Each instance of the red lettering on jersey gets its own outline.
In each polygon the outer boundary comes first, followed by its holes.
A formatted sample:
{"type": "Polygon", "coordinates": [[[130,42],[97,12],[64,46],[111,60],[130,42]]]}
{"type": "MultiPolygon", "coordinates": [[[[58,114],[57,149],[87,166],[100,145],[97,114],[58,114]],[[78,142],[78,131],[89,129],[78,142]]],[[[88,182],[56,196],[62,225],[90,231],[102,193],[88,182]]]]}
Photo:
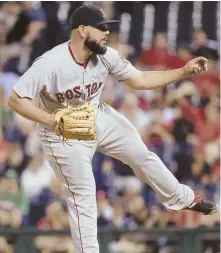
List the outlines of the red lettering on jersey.
{"type": "Polygon", "coordinates": [[[90,95],[91,88],[91,84],[87,84],[89,85],[86,85],[86,88],[88,93],[88,97],[90,97],[91,93],[90,95]]]}
{"type": "Polygon", "coordinates": [[[68,89],[65,93],[65,95],[69,100],[72,99],[73,99],[74,95],[72,91],[73,90],[68,89]]]}
{"type": "Polygon", "coordinates": [[[77,86],[73,88],[73,90],[75,94],[75,98],[80,98],[81,97],[80,86],[77,86]]]}
{"type": "Polygon", "coordinates": [[[92,96],[95,92],[96,94],[97,88],[97,84],[98,83],[94,82],[91,87],[91,94],[92,96]]]}
{"type": "Polygon", "coordinates": [[[57,99],[57,100],[59,103],[63,103],[65,101],[65,97],[63,93],[55,93],[55,95],[57,99]]]}
{"type": "MultiPolygon", "coordinates": [[[[70,100],[74,98],[80,98],[82,94],[80,88],[80,86],[77,86],[72,89],[74,90],[69,89],[67,90],[63,93],[55,93],[56,98],[59,103],[63,103],[65,101],[65,97],[66,98],[70,100]]],[[[103,83],[101,81],[99,84],[95,82],[91,85],[91,84],[86,85],[85,87],[87,91],[87,97],[89,97],[97,92],[101,87],[103,83]]],[[[85,99],[85,94],[83,94],[83,99],[85,99]]]]}

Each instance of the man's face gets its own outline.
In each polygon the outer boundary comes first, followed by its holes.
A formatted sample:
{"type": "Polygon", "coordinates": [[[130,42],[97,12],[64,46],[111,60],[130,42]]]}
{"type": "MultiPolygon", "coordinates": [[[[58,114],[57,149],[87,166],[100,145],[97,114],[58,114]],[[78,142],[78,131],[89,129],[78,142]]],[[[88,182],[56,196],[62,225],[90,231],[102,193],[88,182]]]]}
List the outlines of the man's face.
{"type": "Polygon", "coordinates": [[[97,54],[101,54],[101,55],[105,54],[107,50],[107,46],[106,46],[109,33],[108,29],[107,29],[106,25],[101,25],[96,28],[90,26],[89,28],[88,26],[88,35],[85,41],[85,45],[92,53],[97,54]]]}

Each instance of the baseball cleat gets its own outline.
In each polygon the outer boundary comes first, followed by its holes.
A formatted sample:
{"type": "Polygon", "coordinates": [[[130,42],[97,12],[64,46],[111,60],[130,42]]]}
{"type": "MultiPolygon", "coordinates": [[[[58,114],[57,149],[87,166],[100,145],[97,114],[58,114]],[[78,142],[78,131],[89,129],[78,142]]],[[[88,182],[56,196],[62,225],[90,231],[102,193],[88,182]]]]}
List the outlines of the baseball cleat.
{"type": "Polygon", "coordinates": [[[217,212],[218,212],[218,206],[215,204],[209,201],[205,200],[196,192],[195,194],[195,198],[189,207],[188,207],[183,210],[189,210],[204,213],[204,215],[211,215],[217,212]]]}

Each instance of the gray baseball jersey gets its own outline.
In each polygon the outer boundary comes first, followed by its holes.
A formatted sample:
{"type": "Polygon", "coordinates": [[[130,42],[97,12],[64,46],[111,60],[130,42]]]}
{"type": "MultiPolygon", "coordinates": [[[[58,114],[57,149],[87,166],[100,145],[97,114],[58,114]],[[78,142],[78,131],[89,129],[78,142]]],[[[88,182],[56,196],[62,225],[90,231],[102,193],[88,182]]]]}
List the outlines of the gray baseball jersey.
{"type": "Polygon", "coordinates": [[[19,96],[32,98],[37,100],[39,107],[49,112],[61,107],[74,106],[85,102],[89,102],[97,109],[101,92],[108,74],[112,75],[120,81],[122,81],[130,77],[135,70],[135,68],[126,60],[121,57],[116,50],[108,47],[105,55],[92,55],[89,61],[84,64],[78,64],[75,60],[68,42],[66,42],[54,48],[35,60],[33,64],[28,70],[17,82],[13,88],[19,96]],[[52,99],[55,103],[51,103],[52,99]]]}
{"type": "Polygon", "coordinates": [[[99,98],[107,76],[109,73],[121,81],[130,77],[136,70],[129,62],[121,58],[117,52],[112,48],[108,48],[105,55],[92,56],[86,65],[81,65],[77,64],[72,54],[67,42],[58,46],[44,54],[35,61],[31,67],[18,81],[14,87],[15,92],[22,97],[26,97],[37,99],[40,108],[49,112],[65,106],[74,106],[81,103],[87,102],[91,102],[96,109],[97,113],[96,121],[97,131],[97,139],[94,141],[86,141],[68,140],[68,145],[63,145],[62,141],[50,130],[40,125],[39,134],[45,155],[57,177],[61,183],[62,189],[66,199],[70,216],[70,226],[76,253],[99,253],[99,247],[97,239],[97,220],[96,189],[91,162],[94,154],[96,150],[110,156],[120,160],[131,167],[138,178],[144,182],[150,185],[166,208],[174,210],[180,210],[191,204],[194,198],[194,193],[189,187],[179,183],[177,180],[165,166],[156,154],[150,152],[142,141],[135,127],[123,116],[111,107],[99,101],[99,98]]]}

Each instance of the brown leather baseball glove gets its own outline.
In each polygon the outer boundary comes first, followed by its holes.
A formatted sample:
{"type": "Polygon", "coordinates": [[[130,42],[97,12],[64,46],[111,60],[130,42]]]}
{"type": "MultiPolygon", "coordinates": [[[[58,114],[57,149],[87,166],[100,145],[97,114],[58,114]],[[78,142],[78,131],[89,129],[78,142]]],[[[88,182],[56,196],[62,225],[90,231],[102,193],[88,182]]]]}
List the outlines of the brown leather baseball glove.
{"type": "Polygon", "coordinates": [[[65,139],[89,140],[95,140],[96,138],[96,126],[94,109],[91,105],[87,104],[83,104],[85,105],[80,105],[76,107],[70,108],[59,109],[54,112],[53,127],[53,129],[57,135],[63,137],[63,141],[65,139]]]}

